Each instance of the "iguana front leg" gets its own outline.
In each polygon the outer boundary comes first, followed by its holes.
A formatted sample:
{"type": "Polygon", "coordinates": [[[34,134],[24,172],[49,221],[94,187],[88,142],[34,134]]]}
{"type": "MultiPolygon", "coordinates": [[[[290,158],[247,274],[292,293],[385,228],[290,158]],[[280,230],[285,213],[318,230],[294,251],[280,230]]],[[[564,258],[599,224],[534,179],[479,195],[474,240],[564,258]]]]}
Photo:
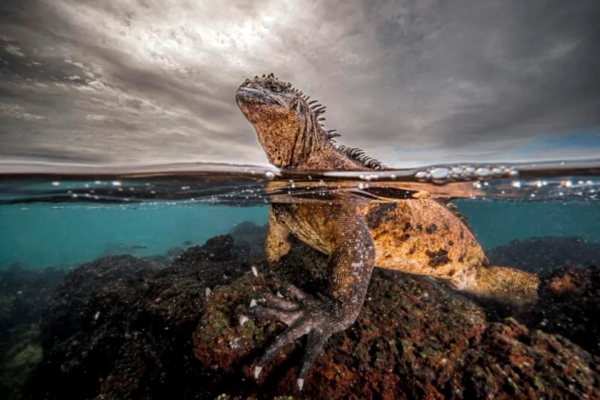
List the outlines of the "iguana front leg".
{"type": "MultiPolygon", "coordinates": [[[[328,288],[325,294],[308,295],[292,285],[285,290],[286,298],[281,298],[267,293],[257,305],[249,309],[250,314],[256,317],[282,321],[289,326],[267,348],[258,363],[255,373],[256,378],[264,365],[273,359],[280,349],[287,344],[308,333],[308,338],[298,377],[298,385],[301,390],[306,375],[315,359],[330,336],[345,329],[355,321],[362,307],[374,265],[375,253],[372,239],[364,219],[348,206],[339,206],[334,210],[321,206],[317,212],[328,212],[336,218],[327,218],[318,229],[330,246],[328,288]]],[[[315,216],[315,220],[325,220],[315,216]]]]}
{"type": "Polygon", "coordinates": [[[279,221],[277,219],[273,206],[269,206],[267,235],[265,242],[264,251],[265,257],[269,265],[272,266],[290,251],[289,237],[290,233],[288,229],[279,221]]]}

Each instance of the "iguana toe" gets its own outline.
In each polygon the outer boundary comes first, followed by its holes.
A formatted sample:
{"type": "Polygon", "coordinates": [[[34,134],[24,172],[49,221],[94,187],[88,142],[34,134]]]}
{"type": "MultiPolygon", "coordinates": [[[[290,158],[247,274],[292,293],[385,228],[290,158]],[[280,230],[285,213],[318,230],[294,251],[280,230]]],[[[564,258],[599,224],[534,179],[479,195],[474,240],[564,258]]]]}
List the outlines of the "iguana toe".
{"type": "Polygon", "coordinates": [[[259,373],[263,366],[270,362],[284,346],[304,335],[308,335],[305,351],[301,361],[298,379],[298,384],[301,389],[304,379],[314,361],[331,335],[344,329],[348,326],[347,320],[340,317],[339,308],[334,301],[325,296],[310,296],[294,286],[290,286],[285,291],[286,297],[282,298],[272,294],[265,294],[257,305],[248,308],[248,314],[256,318],[282,321],[289,326],[268,345],[258,363],[257,369],[259,373]]]}

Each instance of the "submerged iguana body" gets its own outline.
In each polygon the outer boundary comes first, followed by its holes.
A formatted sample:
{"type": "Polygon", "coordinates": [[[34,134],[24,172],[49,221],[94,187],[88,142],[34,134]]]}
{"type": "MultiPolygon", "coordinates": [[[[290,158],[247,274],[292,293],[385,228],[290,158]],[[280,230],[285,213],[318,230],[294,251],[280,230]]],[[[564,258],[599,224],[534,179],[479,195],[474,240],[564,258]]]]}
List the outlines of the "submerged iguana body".
{"type": "MultiPolygon", "coordinates": [[[[268,230],[265,246],[265,256],[270,264],[277,262],[290,248],[288,238],[292,235],[329,256],[328,293],[312,296],[292,287],[287,291],[288,299],[266,294],[262,303],[249,310],[258,317],[282,320],[289,328],[276,338],[259,361],[259,368],[270,360],[280,348],[304,334],[309,336],[299,376],[303,379],[318,352],[331,335],[346,328],[354,322],[362,306],[374,266],[431,277],[446,283],[452,288],[480,296],[517,304],[535,301],[539,281],[536,276],[512,268],[488,266],[487,258],[470,230],[456,213],[438,201],[431,199],[408,199],[385,203],[369,202],[341,194],[342,198],[334,202],[312,202],[288,204],[270,204],[268,230]]],[[[322,170],[370,170],[383,168],[380,163],[366,156],[359,150],[333,144],[333,131],[326,131],[320,122],[324,107],[313,105],[308,98],[288,83],[280,81],[272,75],[245,80],[236,94],[238,106],[254,128],[270,162],[281,169],[322,170]]]]}

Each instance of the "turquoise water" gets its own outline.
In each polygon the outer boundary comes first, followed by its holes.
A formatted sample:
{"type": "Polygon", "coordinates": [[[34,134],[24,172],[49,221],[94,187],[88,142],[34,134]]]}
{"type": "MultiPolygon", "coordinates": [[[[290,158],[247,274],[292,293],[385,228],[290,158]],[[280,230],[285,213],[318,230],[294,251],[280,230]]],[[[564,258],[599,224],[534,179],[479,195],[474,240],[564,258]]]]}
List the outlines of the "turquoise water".
{"type": "MultiPolygon", "coordinates": [[[[264,345],[255,343],[267,333],[257,321],[246,326],[246,313],[264,278],[285,281],[323,272],[317,268],[325,259],[297,242],[275,268],[268,268],[262,253],[269,203],[357,201],[391,202],[425,198],[445,203],[451,200],[475,234],[492,265],[512,267],[524,274],[533,273],[543,279],[538,289],[545,301],[536,302],[531,312],[466,298],[426,279],[397,275],[374,275],[369,291],[384,290],[392,295],[370,296],[363,305],[367,317],[339,335],[347,335],[344,340],[332,341],[323,355],[351,351],[339,359],[356,366],[354,374],[388,373],[392,370],[421,386],[428,379],[448,379],[466,399],[470,390],[481,385],[481,376],[470,372],[474,363],[456,355],[456,343],[470,343],[461,352],[494,361],[489,371],[523,371],[522,357],[512,351],[530,351],[537,356],[533,381],[559,394],[568,392],[557,381],[583,380],[595,365],[590,356],[597,353],[598,282],[600,253],[599,168],[541,169],[464,165],[363,173],[339,172],[285,172],[243,166],[221,170],[222,166],[177,165],[141,167],[131,172],[116,168],[80,168],[36,164],[29,170],[15,171],[12,164],[0,178],[0,398],[18,399],[21,393],[34,393],[33,398],[99,398],[114,389],[118,395],[107,398],[214,398],[223,393],[258,393],[258,398],[275,398],[269,393],[290,394],[292,388],[274,389],[253,377],[251,358],[237,359],[239,351],[259,351],[264,345]],[[576,343],[575,348],[564,346],[555,353],[538,347],[535,329],[541,329],[554,347],[560,334],[576,343]],[[546,365],[557,365],[563,358],[585,360],[574,372],[547,370],[546,365]],[[548,298],[548,288],[567,288],[578,285],[572,293],[548,298]],[[511,332],[524,332],[525,326],[533,332],[515,341],[511,332]],[[496,349],[497,343],[514,343],[505,361],[506,348],[496,349]],[[375,348],[379,349],[374,363],[363,357],[375,348]],[[561,281],[546,281],[553,273],[565,274],[561,281]],[[413,342],[420,361],[410,362],[413,342]],[[138,388],[148,389],[152,395],[136,397],[138,388]],[[372,333],[393,328],[378,339],[372,333]],[[396,346],[387,347],[389,343],[402,343],[401,357],[396,346]],[[521,326],[504,318],[512,315],[521,326]],[[394,305],[398,313],[384,312],[394,305]],[[356,340],[346,351],[344,343],[356,340]],[[231,376],[231,367],[241,371],[231,376]]],[[[297,398],[346,398],[319,394],[318,380],[310,377],[305,385],[312,395],[297,398]]],[[[527,369],[519,387],[528,388],[531,378],[527,369]]],[[[399,381],[395,394],[411,388],[399,381]]],[[[318,365],[336,366],[336,357],[318,365]]],[[[448,393],[448,384],[440,381],[441,393],[448,393]]],[[[294,375],[290,362],[282,373],[294,375]]],[[[444,256],[443,249],[430,254],[444,256]]],[[[499,382],[505,378],[492,372],[499,382]]],[[[335,376],[327,369],[323,376],[335,376]]],[[[279,379],[270,372],[267,379],[279,379]]]]}
{"type": "Polygon", "coordinates": [[[0,207],[0,268],[5,268],[15,263],[30,268],[79,264],[109,253],[116,254],[129,253],[139,256],[163,254],[172,247],[190,247],[183,243],[189,241],[197,245],[216,235],[227,233],[236,224],[247,220],[261,225],[266,222],[266,207],[239,208],[220,206],[143,206],[139,207],[121,206],[90,206],[68,205],[64,208],[42,203],[29,205],[15,205],[0,207]]]}
{"type": "MultiPolygon", "coordinates": [[[[183,243],[190,241],[193,245],[201,244],[213,236],[227,233],[237,224],[248,221],[261,225],[266,223],[267,207],[258,206],[248,207],[185,205],[174,202],[169,205],[138,205],[132,206],[110,205],[97,206],[68,204],[59,206],[47,203],[21,204],[0,207],[0,269],[16,263],[29,268],[75,265],[92,260],[102,255],[128,253],[140,256],[163,254],[173,247],[189,247],[183,243]]],[[[484,248],[489,249],[516,239],[546,236],[577,236],[588,241],[600,241],[600,208],[596,202],[530,202],[526,203],[461,199],[455,202],[468,221],[484,248]]]]}
{"type": "Polygon", "coordinates": [[[506,243],[513,240],[524,239],[533,237],[554,236],[571,237],[576,236],[588,241],[600,241],[600,205],[595,202],[530,202],[526,203],[512,202],[494,202],[459,200],[455,202],[463,214],[467,217],[469,225],[474,231],[484,249],[489,249],[506,243]]]}

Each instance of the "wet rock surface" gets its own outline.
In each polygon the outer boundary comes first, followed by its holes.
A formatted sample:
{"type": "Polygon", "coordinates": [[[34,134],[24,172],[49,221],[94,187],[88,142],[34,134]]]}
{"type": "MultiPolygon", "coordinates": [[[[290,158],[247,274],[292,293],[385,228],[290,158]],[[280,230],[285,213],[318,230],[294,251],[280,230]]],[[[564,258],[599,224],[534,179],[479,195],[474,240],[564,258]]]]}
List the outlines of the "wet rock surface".
{"type": "Polygon", "coordinates": [[[158,270],[153,264],[129,255],[104,257],[78,268],[69,274],[58,289],[41,323],[44,358],[33,377],[26,397],[43,399],[90,398],[116,399],[131,398],[188,398],[198,391],[198,374],[202,369],[199,361],[194,359],[190,340],[209,287],[230,282],[242,273],[250,271],[250,266],[239,260],[235,263],[223,264],[217,255],[231,247],[231,237],[218,237],[210,240],[203,246],[192,248],[178,256],[171,267],[158,270]]]}
{"type": "MultiPolygon", "coordinates": [[[[600,396],[598,359],[567,339],[537,331],[532,331],[512,318],[489,324],[482,309],[470,301],[426,280],[388,271],[375,270],[365,305],[355,324],[346,331],[333,336],[309,373],[302,392],[297,391],[295,384],[304,341],[286,347],[275,360],[264,368],[256,384],[252,376],[256,360],[261,348],[279,331],[284,328],[284,324],[250,320],[241,325],[239,319],[251,300],[266,290],[277,290],[287,279],[291,271],[303,262],[318,276],[325,271],[325,258],[310,249],[297,245],[278,267],[279,271],[256,277],[244,277],[232,285],[217,288],[205,304],[194,338],[194,354],[203,364],[212,366],[217,376],[228,384],[215,384],[215,393],[223,391],[233,396],[257,395],[261,398],[271,398],[277,395],[291,395],[297,398],[324,399],[341,398],[372,399],[417,398],[532,398],[600,396]]],[[[316,289],[320,285],[305,275],[295,283],[307,289],[316,289]]]]}
{"type": "Polygon", "coordinates": [[[66,270],[58,268],[48,268],[40,270],[33,270],[14,265],[5,270],[0,272],[0,341],[4,340],[5,335],[9,333],[10,328],[25,324],[32,324],[37,323],[47,305],[48,300],[55,288],[65,276],[66,270]]]}
{"type": "MultiPolygon", "coordinates": [[[[41,324],[43,358],[26,387],[25,399],[213,399],[225,393],[222,398],[271,399],[277,396],[312,399],[475,398],[600,398],[600,360],[590,346],[597,336],[591,317],[600,298],[598,272],[595,268],[557,270],[544,278],[540,293],[544,306],[516,316],[492,323],[481,306],[428,280],[376,268],[362,312],[353,326],[331,338],[309,373],[302,393],[296,389],[296,378],[305,338],[285,347],[275,359],[264,368],[257,382],[252,375],[257,359],[268,342],[286,326],[278,322],[246,320],[244,314],[251,300],[259,298],[262,292],[279,290],[287,283],[293,283],[310,293],[322,289],[326,270],[326,257],[296,241],[288,255],[272,270],[250,252],[238,251],[233,237],[226,235],[211,239],[204,246],[194,246],[179,254],[168,268],[159,268],[147,261],[131,256],[108,256],[71,270],[53,295],[41,324]],[[577,323],[582,328],[570,330],[577,323]]],[[[24,351],[33,358],[36,352],[24,351]]]]}
{"type": "Polygon", "coordinates": [[[257,257],[262,255],[264,241],[265,241],[267,230],[267,225],[260,226],[248,221],[245,221],[234,226],[228,233],[234,240],[235,246],[235,251],[240,254],[244,254],[257,257]]]}
{"type": "Polygon", "coordinates": [[[600,356],[600,268],[593,266],[588,268],[561,268],[543,276],[539,291],[539,301],[537,306],[519,316],[528,326],[567,337],[591,353],[600,356]]]}

